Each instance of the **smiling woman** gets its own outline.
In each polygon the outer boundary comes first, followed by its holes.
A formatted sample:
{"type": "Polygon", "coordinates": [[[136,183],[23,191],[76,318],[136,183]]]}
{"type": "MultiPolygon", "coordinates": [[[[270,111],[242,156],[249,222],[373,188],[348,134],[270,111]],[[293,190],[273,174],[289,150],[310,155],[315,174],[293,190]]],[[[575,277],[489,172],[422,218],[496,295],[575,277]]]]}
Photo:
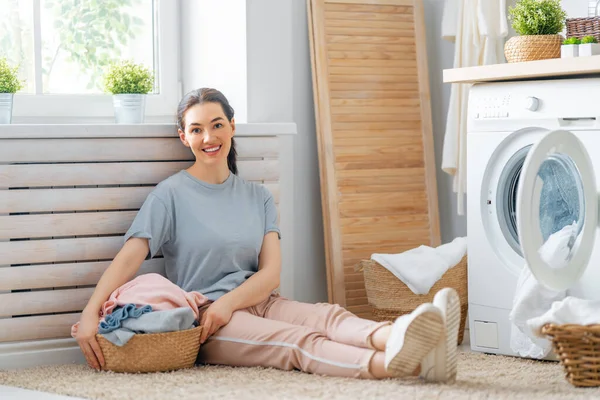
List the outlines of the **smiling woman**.
{"type": "Polygon", "coordinates": [[[237,177],[234,111],[222,93],[214,89],[203,88],[191,91],[181,101],[178,108],[178,131],[181,141],[195,156],[195,164],[161,182],[148,196],[125,236],[125,243],[115,260],[130,254],[129,262],[117,261],[107,269],[82,315],[77,339],[89,363],[96,368],[104,363],[94,335],[98,324],[98,310],[104,299],[124,281],[127,273],[138,268],[144,259],[152,258],[160,249],[165,259],[166,277],[186,292],[194,291],[206,296],[208,302],[200,307],[201,343],[198,360],[207,364],[273,367],[336,376],[377,379],[415,375],[421,366],[425,379],[433,381],[454,381],[456,373],[456,358],[451,351],[457,342],[459,303],[456,293],[451,288],[438,292],[433,304],[424,304],[411,314],[401,318],[392,325],[389,321],[377,322],[360,318],[336,304],[311,304],[288,300],[274,291],[279,287],[282,267],[278,218],[274,197],[264,186],[237,177]]]}
{"type": "MultiPolygon", "coordinates": [[[[228,101],[222,93],[214,89],[197,89],[186,94],[180,103],[177,112],[177,121],[180,137],[185,146],[190,147],[197,160],[196,164],[188,169],[189,172],[201,179],[206,179],[207,170],[223,164],[219,160],[223,158],[227,159],[227,167],[235,176],[238,172],[236,162],[237,153],[235,147],[234,135],[235,131],[234,111],[228,101]]],[[[226,179],[228,171],[217,171],[215,176],[218,181],[212,183],[220,183],[226,179]]]]}

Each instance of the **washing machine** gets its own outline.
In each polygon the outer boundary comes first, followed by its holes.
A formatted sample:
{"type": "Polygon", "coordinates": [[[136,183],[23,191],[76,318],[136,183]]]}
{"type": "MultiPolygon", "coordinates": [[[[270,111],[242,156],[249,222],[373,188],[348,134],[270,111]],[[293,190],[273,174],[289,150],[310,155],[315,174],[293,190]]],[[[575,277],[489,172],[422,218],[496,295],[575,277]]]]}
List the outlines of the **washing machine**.
{"type": "Polygon", "coordinates": [[[598,232],[598,192],[600,185],[600,78],[582,78],[483,83],[474,85],[469,92],[467,134],[467,211],[469,322],[471,348],[476,351],[516,356],[509,345],[511,328],[509,318],[518,278],[523,268],[529,268],[538,281],[550,288],[567,291],[568,295],[600,300],[600,236],[598,232]],[[542,256],[540,249],[549,237],[568,224],[576,224],[575,234],[567,247],[568,254],[561,265],[557,265],[542,256]]]}

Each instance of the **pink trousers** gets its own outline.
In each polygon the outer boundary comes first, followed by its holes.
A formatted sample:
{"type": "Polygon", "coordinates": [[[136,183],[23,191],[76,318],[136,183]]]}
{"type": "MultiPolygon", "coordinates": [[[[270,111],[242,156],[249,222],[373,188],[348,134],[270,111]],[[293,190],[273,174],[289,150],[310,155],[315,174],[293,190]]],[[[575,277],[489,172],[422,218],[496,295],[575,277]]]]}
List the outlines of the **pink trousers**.
{"type": "MultiPolygon", "coordinates": [[[[376,351],[370,344],[370,335],[390,322],[375,322],[359,318],[350,312],[339,306],[326,303],[313,304],[291,301],[277,295],[271,295],[268,299],[255,306],[234,312],[232,318],[228,324],[220,329],[201,346],[198,361],[202,363],[249,367],[253,366],[272,367],[285,370],[295,369],[316,374],[343,377],[374,378],[369,370],[370,362],[376,351]]],[[[200,315],[208,308],[208,304],[200,308],[200,315]]]]}

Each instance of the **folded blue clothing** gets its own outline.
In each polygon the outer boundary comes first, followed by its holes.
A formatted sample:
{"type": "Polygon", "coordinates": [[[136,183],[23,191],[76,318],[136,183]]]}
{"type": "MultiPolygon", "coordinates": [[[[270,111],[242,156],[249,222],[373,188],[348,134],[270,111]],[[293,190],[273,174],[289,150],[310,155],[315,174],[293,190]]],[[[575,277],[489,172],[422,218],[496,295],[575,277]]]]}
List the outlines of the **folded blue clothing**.
{"type": "Polygon", "coordinates": [[[115,308],[112,313],[106,316],[105,320],[99,323],[98,333],[105,334],[113,331],[121,327],[123,322],[124,321],[130,318],[138,318],[144,314],[152,312],[152,308],[149,304],[142,307],[138,307],[134,304],[128,304],[122,307],[115,308]]]}
{"type": "Polygon", "coordinates": [[[150,313],[144,314],[137,318],[130,318],[122,321],[121,327],[103,335],[110,342],[118,346],[124,346],[135,334],[142,333],[159,333],[179,331],[193,328],[198,325],[193,310],[189,307],[181,307],[173,309],[161,311],[155,311],[150,313]]]}

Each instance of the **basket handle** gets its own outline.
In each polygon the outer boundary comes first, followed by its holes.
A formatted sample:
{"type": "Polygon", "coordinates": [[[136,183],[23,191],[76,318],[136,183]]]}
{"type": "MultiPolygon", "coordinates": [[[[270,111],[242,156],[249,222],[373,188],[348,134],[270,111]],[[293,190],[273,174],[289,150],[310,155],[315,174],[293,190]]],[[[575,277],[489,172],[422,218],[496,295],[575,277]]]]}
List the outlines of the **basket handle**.
{"type": "Polygon", "coordinates": [[[364,268],[363,263],[363,261],[361,261],[354,266],[354,271],[357,272],[363,272],[364,268]]]}

